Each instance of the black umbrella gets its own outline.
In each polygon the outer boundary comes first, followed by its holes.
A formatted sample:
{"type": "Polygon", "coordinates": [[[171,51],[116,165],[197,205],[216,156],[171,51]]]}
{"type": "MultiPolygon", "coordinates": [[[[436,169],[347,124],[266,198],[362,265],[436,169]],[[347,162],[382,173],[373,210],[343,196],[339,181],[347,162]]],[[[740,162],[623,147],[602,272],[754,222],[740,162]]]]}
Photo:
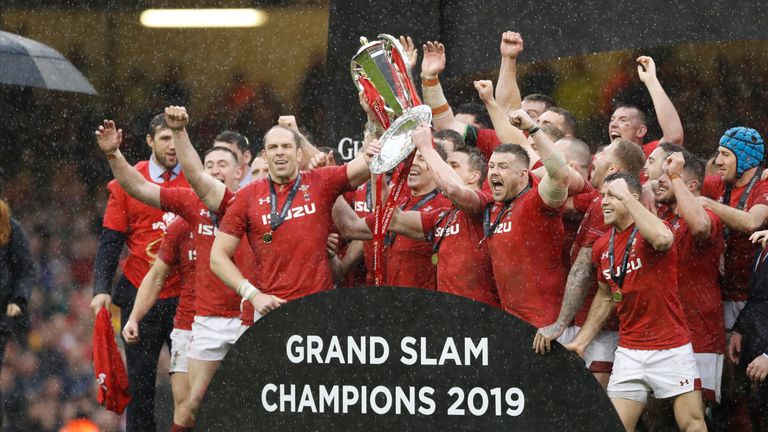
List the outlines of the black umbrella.
{"type": "Polygon", "coordinates": [[[78,70],[56,50],[39,42],[0,30],[0,84],[4,84],[35,87],[47,89],[97,94],[96,90],[78,70]]]}

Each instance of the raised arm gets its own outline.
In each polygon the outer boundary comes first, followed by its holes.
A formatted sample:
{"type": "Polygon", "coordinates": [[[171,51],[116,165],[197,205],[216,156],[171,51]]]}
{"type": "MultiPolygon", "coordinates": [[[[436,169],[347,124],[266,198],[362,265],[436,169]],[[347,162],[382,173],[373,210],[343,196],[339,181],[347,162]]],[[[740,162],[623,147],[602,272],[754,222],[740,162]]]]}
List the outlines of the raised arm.
{"type": "Polygon", "coordinates": [[[556,322],[537,330],[533,345],[535,352],[542,354],[551,351],[551,342],[561,336],[583,305],[585,300],[594,281],[594,270],[591,259],[592,247],[583,247],[579,251],[576,259],[569,272],[561,308],[556,322]]]}
{"type": "Polygon", "coordinates": [[[369,165],[373,157],[380,152],[380,144],[378,140],[372,140],[365,148],[363,152],[361,152],[351,161],[347,165],[347,174],[350,185],[354,188],[358,187],[371,178],[371,175],[369,165]]]}
{"type": "Polygon", "coordinates": [[[525,147],[529,154],[531,161],[531,167],[538,160],[538,156],[531,147],[528,140],[521,130],[511,124],[507,112],[500,105],[493,96],[493,83],[489,80],[474,81],[475,88],[478,92],[478,95],[485,105],[487,109],[497,135],[499,139],[502,143],[513,143],[525,147]]]}
{"type": "Polygon", "coordinates": [[[275,296],[263,293],[250,283],[242,274],[233,261],[232,257],[241,239],[237,237],[218,231],[211,249],[210,258],[210,268],[225,284],[239,295],[252,303],[255,309],[259,314],[264,315],[274,309],[285,303],[285,300],[275,296]]]}
{"type": "Polygon", "coordinates": [[[660,126],[663,134],[661,141],[670,142],[679,145],[683,145],[684,141],[684,136],[682,124],[679,116],[673,104],[657,78],[655,61],[650,57],[646,56],[642,56],[637,59],[638,67],[638,73],[640,80],[644,83],[650,94],[658,120],[660,126]]]}
{"type": "Polygon", "coordinates": [[[102,124],[95,133],[96,135],[99,147],[106,156],[112,171],[116,179],[126,192],[134,198],[156,208],[160,208],[160,187],[156,184],[149,182],[132,166],[128,162],[119,150],[123,135],[122,130],[116,128],[114,121],[110,120],[104,120],[102,124]]]}
{"type": "Polygon", "coordinates": [[[507,31],[502,34],[500,47],[501,63],[499,71],[499,77],[495,95],[502,112],[506,113],[510,111],[520,109],[521,105],[521,96],[517,81],[517,66],[516,61],[517,57],[524,49],[522,37],[516,32],[507,31]]]}
{"type": "Polygon", "coordinates": [[[635,224],[643,238],[650,243],[655,250],[660,252],[665,251],[672,247],[674,240],[674,236],[671,230],[666,224],[643,205],[639,199],[629,191],[628,187],[624,179],[618,179],[613,181],[609,184],[607,193],[619,199],[627,209],[635,224]]]}
{"type": "Polygon", "coordinates": [[[677,202],[677,210],[679,214],[685,221],[694,239],[698,241],[704,241],[710,238],[711,230],[711,221],[709,215],[690,190],[687,184],[682,180],[681,176],[685,162],[683,154],[678,152],[672,154],[667,158],[666,163],[665,171],[670,179],[671,188],[677,202]]]}
{"type": "Polygon", "coordinates": [[[192,145],[186,129],[189,119],[188,114],[185,107],[170,106],[165,109],[165,116],[166,122],[172,131],[176,154],[185,174],[187,180],[200,199],[211,209],[217,211],[225,194],[225,185],[206,173],[202,162],[197,152],[192,145]]]}
{"type": "Polygon", "coordinates": [[[443,92],[439,79],[439,74],[443,72],[445,68],[446,58],[444,44],[437,42],[427,42],[423,47],[423,56],[421,72],[422,88],[424,103],[432,108],[433,117],[432,122],[433,126],[438,130],[449,129],[456,131],[464,137],[466,135],[467,125],[455,119],[454,114],[443,92]]]}
{"type": "Polygon", "coordinates": [[[415,129],[412,134],[414,142],[421,155],[427,163],[430,172],[437,185],[441,190],[444,195],[454,202],[461,208],[468,212],[477,213],[483,211],[483,204],[477,193],[463,182],[454,169],[449,166],[439,155],[433,147],[433,139],[431,131],[428,125],[424,123],[415,129]]]}
{"type": "Polygon", "coordinates": [[[536,125],[530,117],[524,110],[520,109],[511,113],[511,122],[517,127],[528,132],[534,143],[536,152],[538,153],[548,174],[542,178],[537,189],[540,196],[546,205],[553,208],[559,208],[564,204],[567,198],[570,181],[570,170],[564,158],[551,141],[536,125]]]}
{"type": "Polygon", "coordinates": [[[608,284],[599,281],[597,291],[590,308],[586,321],[573,341],[565,345],[565,348],[578,354],[583,357],[586,349],[598,333],[615,308],[615,304],[612,300],[610,289],[608,284]]]}

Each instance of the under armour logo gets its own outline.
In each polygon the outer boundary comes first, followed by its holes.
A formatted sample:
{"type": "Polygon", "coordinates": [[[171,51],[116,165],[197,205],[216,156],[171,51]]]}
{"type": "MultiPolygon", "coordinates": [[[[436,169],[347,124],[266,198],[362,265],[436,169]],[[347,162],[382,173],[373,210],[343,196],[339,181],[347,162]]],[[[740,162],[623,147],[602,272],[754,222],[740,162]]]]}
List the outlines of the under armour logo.
{"type": "Polygon", "coordinates": [[[689,384],[689,380],[685,379],[684,382],[682,379],[680,382],[680,386],[683,386],[689,384]]]}
{"type": "Polygon", "coordinates": [[[259,200],[259,204],[261,205],[265,204],[269,204],[270,202],[270,197],[266,197],[268,198],[260,198],[259,200]]]}
{"type": "Polygon", "coordinates": [[[208,210],[206,209],[201,209],[200,212],[200,216],[206,217],[210,217],[210,214],[208,210]]]}

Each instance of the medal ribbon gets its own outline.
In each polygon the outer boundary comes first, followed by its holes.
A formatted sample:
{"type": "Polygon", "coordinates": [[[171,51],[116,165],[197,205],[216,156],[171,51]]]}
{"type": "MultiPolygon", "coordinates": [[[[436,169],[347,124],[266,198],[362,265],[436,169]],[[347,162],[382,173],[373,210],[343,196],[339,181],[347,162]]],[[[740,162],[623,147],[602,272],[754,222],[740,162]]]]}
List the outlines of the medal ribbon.
{"type": "Polygon", "coordinates": [[[620,292],[627,272],[628,259],[631,251],[632,245],[638,230],[637,226],[635,226],[632,231],[627,242],[621,266],[618,275],[614,274],[615,257],[614,250],[614,239],[616,230],[613,227],[609,242],[609,253],[610,277],[618,286],[620,292]]]}
{"type": "Polygon", "coordinates": [[[301,182],[301,174],[299,173],[293,185],[279,214],[277,212],[277,195],[272,178],[268,176],[268,180],[270,188],[270,227],[273,232],[283,223],[287,215],[291,205],[299,189],[301,182]]]}
{"type": "Polygon", "coordinates": [[[447,235],[448,229],[455,220],[458,214],[459,208],[454,208],[449,211],[442,214],[438,219],[435,225],[438,227],[443,220],[447,220],[447,221],[440,236],[434,240],[433,247],[433,253],[437,253],[439,251],[440,245],[447,235]]]}
{"type": "Polygon", "coordinates": [[[527,186],[514,197],[505,203],[499,214],[491,226],[490,217],[491,209],[494,203],[489,203],[484,210],[484,217],[483,224],[484,236],[483,240],[490,238],[504,216],[509,209],[512,203],[521,196],[530,190],[530,186],[527,186]]]}
{"type": "Polygon", "coordinates": [[[380,175],[377,180],[376,187],[376,206],[374,212],[374,230],[373,237],[374,259],[374,280],[376,286],[380,286],[383,282],[384,273],[382,265],[383,263],[383,250],[385,237],[385,233],[391,221],[395,206],[402,194],[416,152],[412,152],[400,166],[396,170],[392,178],[393,185],[394,185],[389,197],[383,207],[381,198],[384,176],[380,175]]]}

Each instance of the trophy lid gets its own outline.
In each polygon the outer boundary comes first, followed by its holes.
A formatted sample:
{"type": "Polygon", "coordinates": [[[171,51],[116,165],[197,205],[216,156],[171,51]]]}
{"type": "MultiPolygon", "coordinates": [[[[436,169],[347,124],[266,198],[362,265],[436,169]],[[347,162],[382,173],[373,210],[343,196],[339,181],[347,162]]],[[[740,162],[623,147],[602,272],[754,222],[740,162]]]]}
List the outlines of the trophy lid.
{"type": "Polygon", "coordinates": [[[420,105],[415,107],[408,109],[390,126],[380,139],[381,149],[380,153],[374,156],[370,163],[370,169],[372,174],[381,174],[391,170],[404,160],[416,149],[411,136],[413,130],[423,122],[430,123],[432,118],[431,107],[424,105],[420,105]]]}

